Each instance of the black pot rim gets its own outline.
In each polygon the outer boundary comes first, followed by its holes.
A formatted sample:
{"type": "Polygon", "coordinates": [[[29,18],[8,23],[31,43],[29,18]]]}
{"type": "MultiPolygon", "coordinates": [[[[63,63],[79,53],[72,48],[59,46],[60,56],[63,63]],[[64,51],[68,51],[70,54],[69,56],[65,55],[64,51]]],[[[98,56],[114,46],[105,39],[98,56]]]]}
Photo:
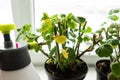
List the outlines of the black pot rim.
{"type": "Polygon", "coordinates": [[[107,77],[107,75],[99,70],[97,67],[97,64],[102,61],[111,61],[108,59],[100,59],[102,60],[98,60],[95,65],[95,67],[96,71],[97,71],[101,74],[107,77]]]}
{"type": "MultiPolygon", "coordinates": [[[[88,74],[88,64],[84,61],[81,59],[80,60],[84,62],[86,66],[86,72],[85,73],[81,75],[82,74],[80,74],[72,76],[74,75],[70,76],[76,78],[79,76],[83,77],[86,76],[87,72],[88,74]]],[[[46,64],[47,60],[50,60],[48,59],[45,61],[44,67],[47,73],[49,73],[49,75],[52,75],[52,71],[49,71],[46,66],[46,64]]],[[[57,78],[60,76],[53,76],[57,78]]],[[[62,79],[62,78],[61,77],[61,79],[62,79]]]]}

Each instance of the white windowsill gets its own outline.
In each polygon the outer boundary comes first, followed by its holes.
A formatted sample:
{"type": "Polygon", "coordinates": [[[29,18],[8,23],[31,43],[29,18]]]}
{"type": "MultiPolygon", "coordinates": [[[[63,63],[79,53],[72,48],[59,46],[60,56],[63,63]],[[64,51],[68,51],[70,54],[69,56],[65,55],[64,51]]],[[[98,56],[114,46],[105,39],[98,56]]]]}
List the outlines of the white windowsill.
{"type": "MultiPolygon", "coordinates": [[[[40,53],[35,53],[34,51],[30,51],[30,55],[32,62],[35,66],[38,65],[36,66],[41,65],[43,65],[45,61],[47,58],[48,57],[45,57],[42,53],[38,52],[40,53]]],[[[87,64],[91,65],[95,65],[96,62],[101,59],[100,57],[99,57],[93,53],[94,54],[87,54],[81,57],[87,64]]],[[[102,59],[103,59],[104,58],[102,58],[102,59]]]]}

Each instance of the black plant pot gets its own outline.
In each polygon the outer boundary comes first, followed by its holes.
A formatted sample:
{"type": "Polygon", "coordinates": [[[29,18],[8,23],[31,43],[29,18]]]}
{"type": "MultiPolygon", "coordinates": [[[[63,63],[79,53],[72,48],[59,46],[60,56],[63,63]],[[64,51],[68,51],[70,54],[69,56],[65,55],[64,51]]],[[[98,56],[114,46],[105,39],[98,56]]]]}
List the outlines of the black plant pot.
{"type": "MultiPolygon", "coordinates": [[[[83,63],[83,64],[79,70],[78,68],[79,71],[79,75],[78,73],[70,72],[72,71],[62,72],[58,70],[58,71],[56,74],[55,71],[57,70],[52,70],[48,67],[49,65],[45,63],[44,68],[45,66],[46,73],[48,77],[48,80],[84,80],[85,77],[88,71],[88,66],[83,60],[79,59],[84,62],[83,63]]],[[[53,68],[54,69],[54,65],[53,68]]]]}
{"type": "Polygon", "coordinates": [[[107,77],[107,76],[110,72],[111,71],[110,68],[110,60],[104,59],[102,60],[97,61],[95,66],[96,72],[97,73],[96,80],[108,80],[107,77]]]}

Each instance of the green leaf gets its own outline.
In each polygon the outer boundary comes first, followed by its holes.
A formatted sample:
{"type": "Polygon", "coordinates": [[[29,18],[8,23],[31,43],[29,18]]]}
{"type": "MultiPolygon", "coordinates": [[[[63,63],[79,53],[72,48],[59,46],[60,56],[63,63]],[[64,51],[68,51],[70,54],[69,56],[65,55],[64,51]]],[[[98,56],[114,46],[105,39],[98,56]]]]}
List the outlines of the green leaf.
{"type": "Polygon", "coordinates": [[[115,23],[111,23],[113,24],[110,24],[110,28],[116,28],[117,25],[115,23]]]}
{"type": "Polygon", "coordinates": [[[81,61],[76,59],[75,62],[76,60],[77,65],[80,65],[81,63],[81,61]]]}
{"type": "Polygon", "coordinates": [[[42,46],[38,46],[34,48],[34,51],[37,52],[42,48],[42,46]]]}
{"type": "Polygon", "coordinates": [[[115,77],[120,78],[120,63],[119,63],[115,62],[117,63],[112,63],[111,66],[111,70],[114,76],[117,76],[115,77]]]}
{"type": "Polygon", "coordinates": [[[77,23],[72,19],[68,19],[67,22],[67,26],[72,29],[76,28],[77,27],[77,23]]]}
{"type": "Polygon", "coordinates": [[[114,8],[113,13],[119,13],[120,10],[119,9],[115,9],[114,8]]]}
{"type": "Polygon", "coordinates": [[[75,52],[73,48],[68,48],[67,53],[68,51],[68,58],[70,62],[71,62],[75,60],[75,52]]]}
{"type": "Polygon", "coordinates": [[[115,13],[119,13],[120,11],[120,9],[118,8],[116,9],[112,9],[109,11],[109,15],[111,15],[115,13]]]}
{"type": "Polygon", "coordinates": [[[106,44],[103,45],[97,48],[95,52],[96,52],[96,54],[100,57],[108,57],[113,53],[113,49],[110,45],[106,44]]]}
{"type": "Polygon", "coordinates": [[[60,13],[60,17],[66,17],[66,15],[62,13],[61,15],[60,13]]]}
{"type": "Polygon", "coordinates": [[[64,71],[67,67],[68,69],[68,60],[64,59],[63,62],[63,69],[64,71]]]}
{"type": "Polygon", "coordinates": [[[73,14],[71,13],[69,13],[67,17],[67,19],[73,19],[73,14]]]}
{"type": "Polygon", "coordinates": [[[50,52],[50,57],[54,56],[53,55],[56,51],[56,46],[53,48],[52,49],[50,52]]]}
{"type": "Polygon", "coordinates": [[[29,24],[26,24],[21,27],[23,28],[19,28],[17,31],[19,32],[17,37],[16,40],[17,41],[22,40],[20,39],[24,39],[24,37],[30,33],[31,33],[30,30],[31,32],[31,27],[33,27],[29,24]]]}
{"type": "Polygon", "coordinates": [[[74,29],[74,32],[76,32],[80,29],[74,29]]]}
{"type": "Polygon", "coordinates": [[[79,19],[77,19],[79,23],[84,23],[86,20],[86,18],[82,17],[76,17],[79,19]]]}
{"type": "Polygon", "coordinates": [[[116,15],[112,15],[112,16],[107,17],[114,21],[116,21],[120,18],[116,15]]]}
{"type": "Polygon", "coordinates": [[[100,29],[101,30],[97,30],[96,33],[102,33],[104,31],[100,29]]]}
{"type": "Polygon", "coordinates": [[[109,73],[108,76],[108,80],[120,80],[120,79],[119,79],[111,73],[109,73]]]}
{"type": "Polygon", "coordinates": [[[107,44],[111,44],[113,46],[117,46],[119,44],[119,40],[117,39],[110,39],[106,41],[107,44]]]}
{"type": "Polygon", "coordinates": [[[100,25],[103,26],[107,24],[107,22],[104,22],[100,25]]]}
{"type": "Polygon", "coordinates": [[[117,37],[117,33],[113,33],[112,36],[117,37]]]}
{"type": "Polygon", "coordinates": [[[81,36],[79,37],[78,38],[78,43],[81,43],[83,40],[81,36]]]}
{"type": "Polygon", "coordinates": [[[53,21],[52,22],[56,24],[58,21],[58,14],[56,14],[52,16],[49,18],[53,21]]]}
{"type": "Polygon", "coordinates": [[[42,16],[41,20],[45,20],[49,18],[48,14],[45,12],[43,14],[43,18],[42,16]]]}
{"type": "Polygon", "coordinates": [[[85,42],[90,40],[90,37],[87,35],[85,35],[83,39],[84,41],[85,42]]]}
{"type": "Polygon", "coordinates": [[[77,27],[77,23],[74,19],[74,17],[72,13],[69,13],[67,17],[66,16],[67,20],[67,26],[72,29],[73,29],[77,27]]]}
{"type": "Polygon", "coordinates": [[[108,31],[112,34],[115,33],[117,33],[117,31],[112,29],[108,31]]]}
{"type": "Polygon", "coordinates": [[[70,31],[69,34],[74,38],[76,38],[76,34],[74,32],[70,31]]]}
{"type": "Polygon", "coordinates": [[[85,29],[85,33],[88,33],[92,32],[92,28],[91,27],[87,27],[87,29],[85,29]]]}
{"type": "Polygon", "coordinates": [[[110,14],[108,15],[111,15],[113,14],[113,9],[112,9],[111,10],[110,9],[108,13],[110,14]]]}
{"type": "Polygon", "coordinates": [[[95,32],[97,33],[102,33],[102,32],[107,30],[103,27],[101,28],[100,29],[95,32]]]}
{"type": "Polygon", "coordinates": [[[42,23],[41,28],[41,32],[47,32],[45,33],[49,32],[50,29],[51,31],[52,25],[52,21],[49,19],[47,19],[42,23]]]}
{"type": "Polygon", "coordinates": [[[20,28],[16,30],[19,31],[17,32],[21,31],[21,28],[20,28]]]}
{"type": "Polygon", "coordinates": [[[68,39],[72,42],[75,43],[77,41],[74,39],[68,39]]]}

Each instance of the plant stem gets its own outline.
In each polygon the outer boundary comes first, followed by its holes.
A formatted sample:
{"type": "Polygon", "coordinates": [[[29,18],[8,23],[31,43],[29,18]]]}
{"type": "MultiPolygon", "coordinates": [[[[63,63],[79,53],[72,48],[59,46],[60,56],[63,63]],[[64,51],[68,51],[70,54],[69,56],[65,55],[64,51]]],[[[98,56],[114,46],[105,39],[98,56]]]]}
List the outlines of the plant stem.
{"type": "MultiPolygon", "coordinates": [[[[109,37],[108,33],[109,29],[108,27],[106,33],[105,31],[106,39],[107,41],[109,39],[108,35],[109,37]]],[[[114,60],[112,55],[110,55],[110,63],[114,61],[112,60],[114,60]]]]}
{"type": "Polygon", "coordinates": [[[60,24],[60,22],[58,22],[58,26],[60,35],[62,35],[62,30],[60,24]]]}
{"type": "MultiPolygon", "coordinates": [[[[57,42],[56,43],[56,47],[57,47],[56,51],[55,55],[56,53],[56,58],[58,58],[58,62],[60,65],[60,55],[59,46],[57,42]]],[[[54,31],[55,37],[57,34],[57,32],[56,27],[53,23],[54,31]]]]}
{"type": "MultiPolygon", "coordinates": [[[[65,25],[62,25],[63,29],[62,31],[64,36],[66,36],[68,39],[68,32],[67,23],[65,19],[63,19],[63,24],[65,25]]],[[[66,41],[63,45],[62,43],[62,48],[65,49],[66,41]]]]}
{"type": "MultiPolygon", "coordinates": [[[[80,43],[77,42],[78,48],[78,50],[77,47],[76,47],[75,51],[77,49],[77,54],[78,56],[79,54],[80,43]]],[[[80,37],[81,26],[81,22],[79,25],[79,31],[78,29],[79,33],[78,31],[78,37],[80,37]]]]}
{"type": "Polygon", "coordinates": [[[114,48],[115,52],[116,55],[114,56],[117,58],[115,58],[117,62],[118,60],[117,50],[115,49],[114,48]]]}
{"type": "Polygon", "coordinates": [[[110,62],[111,64],[114,60],[113,61],[113,57],[114,56],[110,55],[110,62]]]}
{"type": "MultiPolygon", "coordinates": [[[[75,47],[75,52],[77,50],[77,55],[79,53],[79,47],[80,47],[79,45],[81,44],[77,42],[76,47],[75,47]],[[78,50],[77,50],[78,49],[78,50]]],[[[84,32],[83,32],[80,34],[80,31],[81,31],[81,23],[79,24],[79,32],[78,35],[80,37],[80,36],[83,36],[84,32]]],[[[85,22],[84,26],[83,26],[82,31],[85,30],[85,27],[86,27],[87,21],[85,22]]]]}
{"type": "MultiPolygon", "coordinates": [[[[118,30],[118,40],[120,40],[120,36],[119,27],[118,30]]],[[[119,52],[120,54],[120,43],[118,46],[119,52]]]]}
{"type": "Polygon", "coordinates": [[[48,57],[50,56],[41,49],[39,50],[47,57],[48,57]]]}
{"type": "Polygon", "coordinates": [[[84,33],[84,31],[86,27],[87,21],[86,21],[82,29],[83,32],[82,32],[80,36],[82,36],[84,33]]]}
{"type": "MultiPolygon", "coordinates": [[[[79,33],[78,31],[78,37],[82,36],[80,35],[81,27],[81,22],[79,25],[79,31],[78,29],[79,33]]],[[[75,51],[76,51],[80,44],[80,43],[77,42],[75,49],[75,51]]]]}
{"type": "Polygon", "coordinates": [[[105,31],[106,39],[107,41],[108,39],[108,33],[109,29],[108,27],[106,33],[105,31]]]}
{"type": "Polygon", "coordinates": [[[79,58],[87,52],[92,51],[93,50],[95,45],[97,44],[102,40],[101,37],[96,41],[95,38],[96,38],[94,34],[93,36],[93,44],[94,45],[90,46],[80,54],[78,56],[79,58]]]}
{"type": "MultiPolygon", "coordinates": [[[[119,49],[117,56],[117,60],[119,63],[119,57],[120,59],[119,55],[120,57],[120,44],[118,44],[118,51],[119,49]]],[[[118,36],[118,40],[120,40],[120,34],[119,30],[120,30],[119,26],[117,24],[117,28],[118,36]]]]}

